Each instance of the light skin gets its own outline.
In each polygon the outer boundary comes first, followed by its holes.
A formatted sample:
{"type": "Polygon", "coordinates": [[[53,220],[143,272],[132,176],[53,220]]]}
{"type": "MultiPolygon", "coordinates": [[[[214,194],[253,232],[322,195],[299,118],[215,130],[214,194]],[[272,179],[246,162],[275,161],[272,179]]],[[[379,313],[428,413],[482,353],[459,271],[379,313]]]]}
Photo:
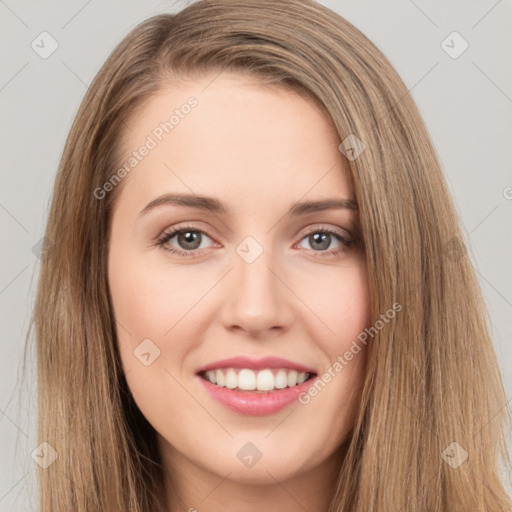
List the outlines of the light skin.
{"type": "Polygon", "coordinates": [[[199,102],[124,179],[113,213],[108,276],[117,329],[119,350],[128,385],[138,407],[156,431],[168,488],[168,511],[255,512],[327,511],[339,469],[338,451],[352,429],[366,370],[366,346],[306,405],[296,402],[275,413],[257,417],[233,412],[212,398],[198,379],[196,369],[211,362],[240,355],[252,357],[279,356],[313,368],[321,377],[369,324],[369,293],[364,258],[354,244],[347,246],[334,235],[356,242],[354,211],[343,207],[296,216],[285,215],[294,203],[327,199],[355,199],[347,162],[338,149],[340,139],[326,117],[313,102],[288,89],[262,85],[239,74],[225,72],[174,84],[149,99],[131,119],[123,147],[127,157],[143,144],[149,134],[192,96],[199,102]],[[166,193],[206,196],[218,199],[230,210],[226,215],[167,203],[140,214],[151,201],[166,193]],[[133,353],[148,338],[161,352],[147,367],[133,353]],[[264,252],[249,264],[236,250],[250,236],[264,252]],[[249,442],[261,452],[261,459],[249,468],[236,455],[249,442]],[[172,228],[186,227],[196,238],[174,235],[160,246],[155,239],[172,228]],[[334,232],[323,243],[317,239],[326,230],[334,232]],[[186,257],[166,251],[166,247],[190,254],[186,257]]]}

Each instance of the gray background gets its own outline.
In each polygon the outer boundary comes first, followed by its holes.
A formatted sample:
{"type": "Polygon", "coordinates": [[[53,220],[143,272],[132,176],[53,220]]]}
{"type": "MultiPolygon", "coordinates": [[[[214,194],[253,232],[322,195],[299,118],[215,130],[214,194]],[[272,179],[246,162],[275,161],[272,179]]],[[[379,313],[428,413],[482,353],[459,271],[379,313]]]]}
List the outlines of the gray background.
{"type": "MultiPolygon", "coordinates": [[[[30,455],[36,447],[35,416],[36,401],[35,358],[31,347],[25,375],[21,364],[39,269],[39,260],[32,249],[43,235],[53,182],[67,133],[88,85],[112,49],[132,27],[149,15],[179,10],[186,2],[97,1],[42,1],[0,0],[0,31],[2,63],[0,74],[1,141],[0,216],[1,243],[0,288],[1,337],[0,352],[0,512],[35,509],[35,464],[30,455]],[[45,30],[59,43],[57,50],[44,60],[30,45],[45,30]]],[[[512,388],[512,325],[512,240],[511,236],[512,190],[511,156],[512,126],[512,40],[509,35],[512,24],[512,4],[510,0],[446,1],[395,0],[386,2],[353,0],[322,0],[323,4],[340,13],[366,34],[386,55],[399,72],[419,107],[437,150],[463,224],[472,260],[490,311],[493,338],[503,374],[509,402],[503,405],[511,410],[512,388]],[[452,31],[458,31],[470,47],[456,59],[449,56],[440,44],[452,31]]]]}

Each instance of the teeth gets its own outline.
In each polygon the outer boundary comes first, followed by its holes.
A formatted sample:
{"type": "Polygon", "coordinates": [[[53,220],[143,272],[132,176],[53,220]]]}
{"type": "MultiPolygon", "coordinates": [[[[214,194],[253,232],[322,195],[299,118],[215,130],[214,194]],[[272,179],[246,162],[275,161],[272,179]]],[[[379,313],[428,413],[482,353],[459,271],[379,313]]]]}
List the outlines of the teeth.
{"type": "Polygon", "coordinates": [[[297,378],[297,384],[299,385],[303,383],[307,378],[307,374],[305,373],[300,373],[297,378]]]}
{"type": "Polygon", "coordinates": [[[208,380],[212,383],[215,384],[217,383],[216,374],[216,372],[212,370],[208,370],[205,375],[207,379],[208,380]]]}
{"type": "Polygon", "coordinates": [[[226,373],[225,382],[225,386],[230,389],[235,389],[238,385],[238,381],[237,376],[234,370],[233,369],[229,369],[226,373]]]}
{"type": "Polygon", "coordinates": [[[215,372],[216,378],[216,384],[220,387],[224,387],[225,385],[225,377],[224,373],[220,370],[216,370],[215,372]]]}
{"type": "Polygon", "coordinates": [[[243,369],[239,371],[238,380],[238,388],[242,390],[252,390],[256,389],[256,376],[255,372],[249,369],[243,369]]]}
{"type": "Polygon", "coordinates": [[[271,370],[263,370],[258,372],[256,379],[256,389],[263,391],[268,391],[274,389],[275,385],[275,380],[271,370]]]}
{"type": "Polygon", "coordinates": [[[288,383],[288,379],[286,371],[282,369],[280,369],[277,373],[275,377],[275,387],[278,389],[282,389],[287,387],[288,383]]]}
{"type": "Polygon", "coordinates": [[[276,389],[282,389],[299,385],[306,381],[309,376],[307,372],[297,372],[296,370],[280,369],[265,369],[258,371],[254,371],[250,369],[239,369],[230,368],[226,369],[219,369],[206,371],[203,378],[220,387],[225,387],[229,389],[236,389],[246,391],[270,391],[276,389]]]}
{"type": "Polygon", "coordinates": [[[290,388],[291,387],[297,384],[297,380],[298,372],[294,370],[293,370],[289,372],[287,376],[287,384],[290,388]]]}

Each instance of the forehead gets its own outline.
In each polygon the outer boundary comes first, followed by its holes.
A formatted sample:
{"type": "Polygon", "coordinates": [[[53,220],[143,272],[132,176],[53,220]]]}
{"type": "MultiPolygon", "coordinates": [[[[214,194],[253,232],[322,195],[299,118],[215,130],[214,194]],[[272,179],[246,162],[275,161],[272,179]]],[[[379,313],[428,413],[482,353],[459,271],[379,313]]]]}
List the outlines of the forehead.
{"type": "Polygon", "coordinates": [[[184,192],[223,197],[230,201],[243,203],[251,199],[282,202],[288,196],[292,203],[311,193],[316,198],[337,192],[339,196],[350,197],[352,190],[348,166],[338,149],[340,140],[327,115],[310,99],[286,87],[262,85],[241,75],[227,72],[220,75],[209,75],[174,84],[162,89],[138,108],[129,121],[122,145],[122,164],[135,157],[137,161],[124,180],[122,196],[135,194],[148,200],[164,192],[184,192]],[[140,154],[143,146],[148,148],[141,159],[140,154]]]}

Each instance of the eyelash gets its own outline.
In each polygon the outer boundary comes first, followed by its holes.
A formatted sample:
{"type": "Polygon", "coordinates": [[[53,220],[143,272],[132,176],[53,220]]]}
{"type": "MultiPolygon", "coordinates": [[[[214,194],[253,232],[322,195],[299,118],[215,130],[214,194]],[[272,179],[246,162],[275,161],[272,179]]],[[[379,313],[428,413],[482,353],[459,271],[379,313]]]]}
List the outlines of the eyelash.
{"type": "MultiPolygon", "coordinates": [[[[165,244],[177,234],[184,232],[191,231],[203,234],[212,239],[213,237],[206,231],[190,225],[185,225],[178,228],[172,228],[168,231],[164,231],[157,239],[157,245],[173,254],[186,258],[195,256],[198,251],[197,249],[187,251],[166,247],[165,244]]],[[[340,247],[326,251],[311,251],[321,253],[319,257],[336,256],[341,254],[353,245],[354,242],[342,236],[338,233],[328,229],[324,229],[319,226],[315,226],[311,231],[304,235],[301,241],[305,238],[316,233],[328,234],[333,236],[340,241],[342,245],[340,247]]]]}

